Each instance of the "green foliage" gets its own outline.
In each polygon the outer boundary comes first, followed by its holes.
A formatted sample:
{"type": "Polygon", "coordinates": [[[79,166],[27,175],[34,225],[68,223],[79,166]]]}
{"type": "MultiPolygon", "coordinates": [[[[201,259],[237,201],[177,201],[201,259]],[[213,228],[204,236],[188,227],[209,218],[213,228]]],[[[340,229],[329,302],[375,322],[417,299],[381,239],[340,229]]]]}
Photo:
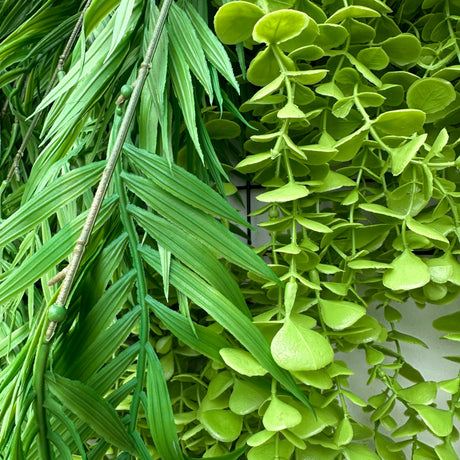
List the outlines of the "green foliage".
{"type": "MultiPolygon", "coordinates": [[[[151,0],[91,1],[66,59],[64,49],[83,6],[80,2],[0,1],[0,163],[2,167],[0,248],[0,459],[79,459],[128,458],[173,460],[199,458],[396,460],[407,458],[457,459],[460,376],[429,382],[405,358],[403,344],[427,348],[422,329],[418,338],[405,333],[398,323],[407,314],[400,306],[411,299],[420,308],[440,307],[432,327],[453,343],[460,341],[459,312],[446,314],[441,306],[455,302],[460,291],[458,116],[460,2],[456,1],[286,0],[212,2],[184,1],[173,2],[114,175],[101,209],[91,208],[96,186],[117,143],[127,106],[139,95],[139,71],[163,4],[151,0]],[[229,178],[238,176],[257,188],[259,234],[267,236],[261,246],[253,248],[244,231],[255,230],[227,200],[226,193],[239,197],[229,178]],[[366,400],[350,385],[353,372],[337,353],[363,356],[376,392],[366,400]],[[86,245],[83,260],[71,284],[70,301],[63,307],[57,304],[60,274],[86,245]],[[87,214],[99,212],[91,238],[73,250],[87,214]],[[50,341],[44,337],[50,320],[60,324],[50,341]],[[448,401],[439,403],[438,390],[448,401]]],[[[459,364],[459,355],[444,358],[459,364]]]]}

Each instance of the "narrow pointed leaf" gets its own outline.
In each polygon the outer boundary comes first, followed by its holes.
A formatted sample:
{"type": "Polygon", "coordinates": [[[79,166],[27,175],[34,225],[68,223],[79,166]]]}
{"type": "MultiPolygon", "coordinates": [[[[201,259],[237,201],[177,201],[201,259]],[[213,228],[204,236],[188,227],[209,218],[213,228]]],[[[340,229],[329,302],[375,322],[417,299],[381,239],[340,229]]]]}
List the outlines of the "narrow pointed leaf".
{"type": "MultiPolygon", "coordinates": [[[[146,179],[130,174],[123,173],[123,178],[130,189],[148,205],[173,223],[199,240],[220,256],[236,264],[265,278],[279,282],[277,278],[261,258],[239,239],[221,224],[211,217],[196,209],[192,208],[146,179]]],[[[132,212],[131,204],[127,211],[132,212]]]]}
{"type": "Polygon", "coordinates": [[[47,377],[47,383],[51,391],[63,404],[68,409],[76,415],[81,420],[88,424],[97,434],[105,439],[112,444],[132,454],[135,454],[133,443],[115,409],[103,398],[91,388],[77,381],[70,380],[58,375],[47,377]]]}

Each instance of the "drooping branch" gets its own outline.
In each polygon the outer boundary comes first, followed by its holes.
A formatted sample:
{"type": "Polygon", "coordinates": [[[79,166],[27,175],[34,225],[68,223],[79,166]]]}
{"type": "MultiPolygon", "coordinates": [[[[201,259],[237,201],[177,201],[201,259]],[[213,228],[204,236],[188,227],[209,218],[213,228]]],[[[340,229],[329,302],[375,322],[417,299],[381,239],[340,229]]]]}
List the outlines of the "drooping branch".
{"type": "MultiPolygon", "coordinates": [[[[150,41],[143,61],[140,66],[137,78],[133,85],[133,92],[128,101],[125,113],[111,152],[108,152],[108,159],[83,228],[75,246],[73,256],[67,268],[65,276],[56,303],[57,307],[65,307],[76,275],[78,271],[86,246],[87,245],[108,187],[112,177],[131,123],[135,113],[136,107],[149,72],[153,58],[155,53],[162,33],[172,0],[165,0],[162,7],[150,41]]],[[[46,335],[46,340],[51,341],[54,336],[58,323],[55,321],[50,321],[46,335]]]]}

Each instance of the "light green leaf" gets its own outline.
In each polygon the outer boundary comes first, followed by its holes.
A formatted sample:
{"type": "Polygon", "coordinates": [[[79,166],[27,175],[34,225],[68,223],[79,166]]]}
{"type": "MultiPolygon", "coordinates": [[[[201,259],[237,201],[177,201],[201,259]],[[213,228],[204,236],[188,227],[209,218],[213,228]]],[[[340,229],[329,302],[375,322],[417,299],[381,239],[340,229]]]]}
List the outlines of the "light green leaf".
{"type": "Polygon", "coordinates": [[[233,388],[229,401],[229,409],[233,412],[240,415],[245,415],[250,413],[259,408],[269,395],[269,391],[263,391],[263,389],[253,383],[244,380],[236,379],[233,388]]]}
{"type": "Polygon", "coordinates": [[[353,428],[350,421],[348,417],[341,420],[334,433],[333,441],[337,446],[341,446],[349,444],[353,438],[353,428]]]}
{"type": "Polygon", "coordinates": [[[199,418],[200,421],[211,436],[221,442],[234,442],[240,435],[242,428],[243,417],[228,410],[218,410],[214,410],[204,411],[199,418]]]}
{"type": "Polygon", "coordinates": [[[418,234],[426,237],[433,240],[445,243],[447,246],[449,243],[448,239],[444,235],[428,224],[423,224],[419,222],[410,216],[409,215],[406,219],[407,226],[413,231],[418,234]]]}
{"type": "Polygon", "coordinates": [[[448,436],[452,432],[453,426],[453,414],[449,411],[442,410],[434,407],[417,404],[410,405],[420,416],[424,422],[433,433],[438,436],[443,437],[448,436]]]}
{"type": "Polygon", "coordinates": [[[427,137],[427,133],[416,137],[415,137],[400,147],[394,148],[390,150],[390,152],[392,159],[392,171],[394,176],[401,174],[423,145],[427,137]]]}
{"type": "Polygon", "coordinates": [[[369,449],[366,445],[357,443],[353,443],[348,445],[343,451],[343,455],[345,456],[346,460],[364,460],[362,459],[371,460],[380,460],[380,457],[374,452],[369,449]]]}
{"type": "Polygon", "coordinates": [[[277,364],[286,369],[293,371],[316,370],[321,368],[332,362],[334,354],[329,342],[319,333],[307,328],[299,322],[289,318],[286,318],[285,322],[272,341],[271,346],[272,354],[277,364]]]}
{"type": "Polygon", "coordinates": [[[409,108],[422,110],[424,112],[428,114],[437,112],[445,109],[448,105],[454,101],[456,97],[456,93],[453,85],[449,82],[440,78],[424,78],[414,82],[407,92],[407,103],[409,108]]]}
{"type": "Polygon", "coordinates": [[[414,404],[419,404],[428,405],[433,403],[436,398],[437,390],[436,383],[432,382],[423,382],[414,385],[410,387],[403,389],[397,391],[397,396],[402,399],[409,403],[414,404]]]}
{"type": "Polygon", "coordinates": [[[282,401],[274,395],[263,417],[263,424],[266,430],[271,431],[280,431],[285,429],[294,427],[302,421],[301,413],[294,407],[282,401]]]}
{"type": "Polygon", "coordinates": [[[251,3],[244,1],[225,3],[217,12],[214,19],[214,25],[217,36],[224,44],[235,44],[245,40],[252,36],[254,25],[264,14],[263,10],[251,3]]]}
{"type": "Polygon", "coordinates": [[[345,7],[338,10],[326,20],[326,24],[337,24],[343,21],[348,18],[373,18],[378,17],[381,15],[376,11],[368,7],[351,5],[345,7]]]}
{"type": "Polygon", "coordinates": [[[342,330],[352,325],[366,313],[366,309],[359,305],[351,302],[339,300],[327,300],[321,299],[319,302],[323,319],[326,325],[336,330],[342,330]]]}
{"type": "Polygon", "coordinates": [[[257,21],[253,30],[253,39],[258,42],[263,42],[269,44],[277,44],[288,40],[295,37],[301,33],[304,28],[306,28],[310,20],[309,16],[301,11],[282,9],[267,14],[257,21]]]}
{"type": "Polygon", "coordinates": [[[226,364],[234,370],[243,375],[250,376],[260,376],[265,375],[267,371],[253,358],[251,354],[244,350],[235,348],[222,348],[219,352],[222,358],[226,364]]]}
{"type": "Polygon", "coordinates": [[[427,265],[418,257],[409,250],[407,249],[392,262],[392,269],[386,270],[383,276],[383,282],[384,286],[392,290],[405,290],[414,289],[418,287],[422,287],[430,281],[430,276],[427,265]]]}
{"type": "Polygon", "coordinates": [[[344,27],[340,25],[336,24],[319,24],[318,27],[319,31],[319,35],[316,39],[315,44],[324,49],[335,48],[339,46],[345,42],[349,35],[348,30],[344,27]]]}
{"type": "Polygon", "coordinates": [[[449,332],[453,332],[455,333],[460,332],[460,311],[459,311],[443,316],[433,321],[433,327],[438,330],[449,332]]]}
{"type": "MultiPolygon", "coordinates": [[[[250,63],[247,73],[247,77],[248,81],[257,86],[264,86],[270,83],[280,75],[280,70],[278,62],[271,46],[267,46],[264,50],[259,52],[255,58],[250,63]]],[[[286,62],[289,70],[294,70],[294,66],[293,61],[286,57],[284,59],[286,62]]]]}
{"type": "Polygon", "coordinates": [[[308,189],[304,186],[293,182],[289,182],[289,183],[277,189],[267,192],[261,194],[256,197],[258,201],[267,202],[284,202],[293,201],[304,197],[309,194],[308,189]]]}
{"type": "Polygon", "coordinates": [[[383,132],[387,134],[402,136],[409,136],[423,129],[423,126],[425,122],[425,113],[416,109],[402,109],[398,110],[390,111],[381,114],[374,122],[374,126],[383,132]]]}
{"type": "Polygon", "coordinates": [[[387,39],[383,42],[380,45],[390,58],[390,62],[399,66],[403,66],[413,64],[418,60],[421,50],[421,45],[419,40],[413,35],[408,33],[404,33],[387,39]]]}
{"type": "Polygon", "coordinates": [[[367,67],[372,70],[381,70],[387,67],[389,63],[389,58],[385,51],[380,47],[372,47],[370,48],[365,48],[359,51],[357,58],[361,62],[367,67]]]}
{"type": "Polygon", "coordinates": [[[351,268],[355,270],[359,270],[370,269],[374,270],[391,268],[391,264],[365,259],[357,259],[349,262],[348,265],[351,268]]]}
{"type": "Polygon", "coordinates": [[[47,378],[47,384],[51,391],[63,404],[67,408],[77,416],[81,420],[88,424],[98,435],[102,437],[110,443],[134,455],[135,455],[135,450],[133,442],[114,408],[103,398],[91,388],[77,381],[70,380],[56,374],[47,378]]]}

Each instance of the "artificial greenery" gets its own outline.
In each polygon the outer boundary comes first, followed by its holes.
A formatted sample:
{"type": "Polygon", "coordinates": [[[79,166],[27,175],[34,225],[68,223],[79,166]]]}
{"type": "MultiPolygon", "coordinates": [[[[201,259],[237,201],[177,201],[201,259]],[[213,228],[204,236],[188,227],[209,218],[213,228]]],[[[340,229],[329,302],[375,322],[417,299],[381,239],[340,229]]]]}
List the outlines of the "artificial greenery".
{"type": "MultiPolygon", "coordinates": [[[[460,101],[456,90],[460,72],[458,36],[460,5],[456,0],[331,0],[273,0],[221,2],[136,0],[35,2],[0,0],[1,207],[0,242],[0,459],[202,458],[247,459],[457,459],[460,375],[446,381],[426,381],[403,355],[401,342],[425,347],[423,332],[415,338],[399,330],[405,303],[412,300],[420,309],[439,305],[439,317],[432,326],[444,333],[442,340],[460,340],[460,313],[445,315],[442,307],[455,301],[460,291],[458,158],[460,101]],[[229,202],[243,207],[235,185],[242,178],[261,204],[248,218],[257,216],[263,245],[252,249],[250,237],[255,230],[229,202]],[[370,374],[362,377],[378,391],[367,399],[348,383],[353,372],[343,355],[364,356],[370,374]],[[440,392],[447,396],[447,403],[438,404],[440,392]]],[[[460,356],[445,356],[449,361],[460,362],[460,356]]]]}

